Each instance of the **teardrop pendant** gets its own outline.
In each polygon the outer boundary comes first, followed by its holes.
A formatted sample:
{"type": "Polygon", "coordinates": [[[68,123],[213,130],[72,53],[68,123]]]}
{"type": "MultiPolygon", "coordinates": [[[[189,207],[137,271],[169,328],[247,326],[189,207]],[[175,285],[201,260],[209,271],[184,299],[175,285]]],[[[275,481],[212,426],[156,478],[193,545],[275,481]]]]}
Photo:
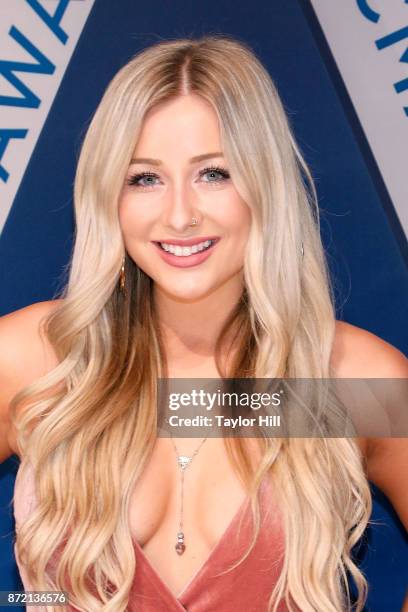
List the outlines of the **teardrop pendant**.
{"type": "Polygon", "coordinates": [[[186,548],[185,544],[184,543],[184,533],[182,532],[178,532],[177,537],[177,544],[175,545],[175,549],[178,554],[181,555],[183,554],[186,548]]]}
{"type": "Polygon", "coordinates": [[[178,466],[180,470],[181,476],[181,505],[180,512],[179,531],[177,534],[177,542],[175,546],[175,549],[178,555],[182,555],[186,551],[186,546],[184,542],[183,521],[183,512],[184,490],[184,477],[186,468],[190,465],[194,457],[196,456],[202,445],[208,438],[204,438],[198,447],[191,456],[185,455],[179,455],[178,451],[173,439],[172,440],[173,445],[176,456],[178,466]]]}

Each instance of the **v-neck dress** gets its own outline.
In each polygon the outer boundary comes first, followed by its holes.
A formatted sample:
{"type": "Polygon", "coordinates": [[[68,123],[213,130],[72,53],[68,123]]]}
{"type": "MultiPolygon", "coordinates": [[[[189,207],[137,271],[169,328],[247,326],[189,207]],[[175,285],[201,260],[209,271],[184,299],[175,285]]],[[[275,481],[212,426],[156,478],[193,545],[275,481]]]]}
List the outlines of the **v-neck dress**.
{"type": "MultiPolygon", "coordinates": [[[[249,498],[245,499],[221,537],[205,561],[179,594],[175,596],[158,574],[144,553],[138,542],[134,540],[136,570],[127,608],[128,612],[243,612],[267,612],[269,598],[283,566],[284,542],[283,530],[278,509],[274,501],[272,485],[268,479],[264,479],[260,488],[260,513],[261,523],[259,535],[251,552],[236,568],[228,569],[243,556],[251,543],[253,531],[253,521],[249,498]]],[[[19,469],[16,478],[14,490],[14,513],[17,532],[22,522],[31,514],[36,502],[32,467],[23,471],[19,469]]],[[[32,590],[24,568],[18,557],[15,544],[14,549],[16,560],[25,591],[32,590]]],[[[45,612],[45,606],[27,606],[29,612],[45,612]]],[[[277,612],[287,612],[287,605],[281,600],[277,612]]],[[[77,611],[75,607],[69,606],[68,611],[77,611]]]]}

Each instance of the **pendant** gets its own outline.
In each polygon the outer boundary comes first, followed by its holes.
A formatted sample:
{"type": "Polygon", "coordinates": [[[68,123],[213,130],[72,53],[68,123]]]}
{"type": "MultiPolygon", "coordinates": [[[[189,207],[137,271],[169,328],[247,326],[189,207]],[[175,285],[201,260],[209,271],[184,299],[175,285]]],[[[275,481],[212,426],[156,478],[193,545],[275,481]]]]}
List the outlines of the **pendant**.
{"type": "MultiPolygon", "coordinates": [[[[186,547],[184,543],[184,534],[181,530],[177,535],[177,542],[175,546],[175,549],[178,555],[182,555],[185,551],[186,547]]],[[[188,456],[177,456],[178,465],[183,472],[192,461],[192,457],[188,456]]]]}
{"type": "Polygon", "coordinates": [[[182,555],[184,552],[186,548],[185,544],[184,543],[184,534],[183,532],[179,532],[177,535],[177,544],[175,545],[175,549],[178,555],[182,555]]]}
{"type": "Polygon", "coordinates": [[[183,471],[187,466],[188,466],[192,459],[191,457],[187,456],[178,456],[177,459],[179,466],[183,471]]]}

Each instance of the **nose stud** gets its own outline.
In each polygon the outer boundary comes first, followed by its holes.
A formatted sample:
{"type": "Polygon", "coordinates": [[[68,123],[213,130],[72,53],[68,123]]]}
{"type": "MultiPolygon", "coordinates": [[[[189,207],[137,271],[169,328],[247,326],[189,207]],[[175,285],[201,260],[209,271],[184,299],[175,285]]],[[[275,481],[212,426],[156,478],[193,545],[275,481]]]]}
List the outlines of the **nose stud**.
{"type": "Polygon", "coordinates": [[[190,225],[190,226],[194,226],[198,224],[198,222],[197,218],[193,217],[191,222],[190,225]]]}

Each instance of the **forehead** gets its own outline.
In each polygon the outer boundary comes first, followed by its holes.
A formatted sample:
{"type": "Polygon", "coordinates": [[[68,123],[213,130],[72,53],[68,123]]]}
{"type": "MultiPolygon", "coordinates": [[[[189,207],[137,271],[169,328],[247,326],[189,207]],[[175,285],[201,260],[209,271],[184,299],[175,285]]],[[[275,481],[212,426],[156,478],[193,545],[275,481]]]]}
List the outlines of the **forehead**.
{"type": "Polygon", "coordinates": [[[191,155],[198,154],[204,153],[208,150],[221,150],[219,123],[217,115],[211,104],[196,94],[187,94],[162,103],[149,110],[144,119],[138,141],[135,148],[135,154],[146,156],[159,156],[170,149],[187,149],[191,155]]]}

